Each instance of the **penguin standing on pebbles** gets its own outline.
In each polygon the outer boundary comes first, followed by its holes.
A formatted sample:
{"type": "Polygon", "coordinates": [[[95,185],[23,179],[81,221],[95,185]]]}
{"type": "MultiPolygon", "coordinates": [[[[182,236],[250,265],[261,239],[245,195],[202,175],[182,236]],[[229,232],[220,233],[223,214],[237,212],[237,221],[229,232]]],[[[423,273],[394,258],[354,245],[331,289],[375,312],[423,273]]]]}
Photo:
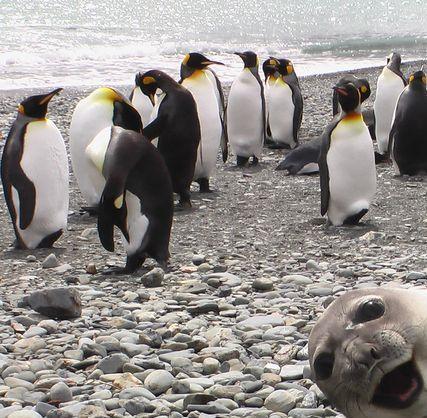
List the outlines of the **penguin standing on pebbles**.
{"type": "Polygon", "coordinates": [[[275,148],[295,148],[298,144],[298,134],[302,122],[303,108],[303,100],[298,80],[296,76],[292,62],[287,59],[279,59],[275,65],[269,65],[277,71],[279,75],[276,81],[269,89],[268,106],[268,120],[272,138],[275,148]]]}
{"type": "Polygon", "coordinates": [[[405,87],[407,83],[400,69],[401,63],[401,56],[397,53],[392,53],[387,59],[387,64],[383,69],[378,79],[377,84],[376,96],[374,104],[375,126],[375,134],[379,153],[383,155],[387,153],[388,147],[390,130],[391,130],[393,116],[398,98],[405,87]]]}
{"type": "Polygon", "coordinates": [[[409,77],[409,85],[404,89],[397,102],[393,124],[390,134],[390,153],[396,173],[399,175],[405,174],[410,175],[427,174],[427,105],[426,76],[423,71],[417,71],[409,77]]]}
{"type": "Polygon", "coordinates": [[[16,237],[15,247],[21,249],[50,248],[66,229],[69,203],[69,179],[68,160],[64,141],[58,128],[46,117],[48,104],[52,98],[63,89],[57,89],[47,94],[32,96],[22,101],[18,108],[18,115],[11,128],[4,147],[1,164],[1,176],[6,202],[12,221],[16,237]]]}
{"type": "Polygon", "coordinates": [[[256,165],[261,154],[263,145],[265,138],[265,102],[263,85],[258,72],[258,56],[253,52],[248,51],[241,53],[235,53],[243,60],[244,66],[243,70],[234,81],[231,87],[228,99],[227,114],[227,124],[228,136],[231,147],[237,158],[237,166],[245,166],[248,162],[249,158],[253,157],[253,164],[256,165]]]}
{"type": "Polygon", "coordinates": [[[216,64],[223,65],[222,63],[210,60],[202,54],[196,53],[189,53],[183,59],[180,72],[181,78],[180,83],[190,91],[193,96],[197,106],[197,110],[201,131],[201,138],[199,146],[194,176],[194,180],[199,183],[200,188],[200,192],[205,193],[210,192],[209,179],[215,167],[223,129],[217,97],[216,91],[216,87],[212,81],[207,69],[209,65],[216,64]]]}
{"type": "Polygon", "coordinates": [[[172,180],[173,189],[179,196],[178,209],[186,209],[191,207],[190,188],[194,175],[195,166],[200,138],[200,128],[196,104],[190,92],[162,71],[152,70],[139,76],[143,93],[154,101],[155,94],[164,95],[158,108],[156,117],[149,125],[144,128],[144,136],[150,140],[158,137],[157,147],[164,158],[172,180]]]}
{"type": "Polygon", "coordinates": [[[345,224],[357,224],[362,217],[367,213],[376,190],[376,172],[373,145],[368,129],[363,120],[360,108],[361,96],[359,89],[351,82],[338,83],[335,88],[342,111],[327,127],[323,134],[321,151],[319,161],[321,193],[321,215],[327,214],[328,222],[336,227],[345,224]]]}

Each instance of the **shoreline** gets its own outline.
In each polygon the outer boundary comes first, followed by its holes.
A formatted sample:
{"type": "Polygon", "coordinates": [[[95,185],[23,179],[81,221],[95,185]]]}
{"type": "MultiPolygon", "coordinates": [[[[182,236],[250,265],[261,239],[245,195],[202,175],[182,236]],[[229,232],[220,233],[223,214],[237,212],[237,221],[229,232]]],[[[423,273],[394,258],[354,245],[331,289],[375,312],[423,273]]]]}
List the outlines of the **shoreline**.
{"type": "MultiPolygon", "coordinates": [[[[339,74],[353,74],[370,73],[382,69],[385,64],[384,65],[364,67],[346,70],[339,70],[330,72],[310,74],[310,75],[299,76],[300,81],[313,78],[328,78],[341,75],[339,74]]],[[[0,90],[0,97],[15,96],[26,94],[27,95],[36,94],[41,91],[47,91],[52,88],[52,89],[59,86],[51,86],[32,88],[26,88],[8,89],[0,90]]],[[[75,93],[89,92],[98,87],[103,86],[100,84],[93,84],[89,85],[78,85],[66,86],[61,94],[74,92],[75,93]]],[[[421,67],[427,63],[427,58],[425,59],[421,59],[406,61],[402,63],[403,72],[405,73],[405,68],[420,65],[421,67]]],[[[114,83],[110,84],[104,84],[115,88],[127,90],[132,88],[133,84],[121,83],[117,84],[114,83]]],[[[226,88],[230,86],[231,82],[224,82],[223,85],[226,88]]],[[[262,70],[260,65],[259,71],[262,77],[262,70]]]]}

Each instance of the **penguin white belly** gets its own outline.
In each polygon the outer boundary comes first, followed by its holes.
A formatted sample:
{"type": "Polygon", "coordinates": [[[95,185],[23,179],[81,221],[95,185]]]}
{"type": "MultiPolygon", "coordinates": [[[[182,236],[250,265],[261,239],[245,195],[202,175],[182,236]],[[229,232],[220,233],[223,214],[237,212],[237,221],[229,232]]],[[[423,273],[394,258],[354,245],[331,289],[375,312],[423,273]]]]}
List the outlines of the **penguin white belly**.
{"type": "Polygon", "coordinates": [[[332,132],[330,146],[327,155],[327,162],[329,173],[329,184],[330,194],[328,210],[328,218],[333,225],[342,225],[347,217],[358,214],[363,209],[368,209],[376,191],[376,170],[373,146],[369,131],[361,119],[356,120],[342,120],[332,132]]]}
{"type": "Polygon", "coordinates": [[[269,90],[269,124],[273,140],[278,143],[282,144],[286,144],[293,148],[296,146],[293,136],[293,120],[295,108],[292,98],[292,91],[288,84],[284,82],[280,77],[269,90]]]}
{"type": "Polygon", "coordinates": [[[136,108],[141,117],[142,123],[143,123],[143,127],[147,126],[150,122],[151,115],[153,108],[153,106],[148,96],[142,93],[141,89],[139,87],[135,87],[133,91],[132,101],[132,105],[136,108]]]}
{"type": "MultiPolygon", "coordinates": [[[[265,114],[266,120],[266,126],[269,126],[269,119],[270,95],[270,91],[271,87],[275,84],[276,79],[271,76],[269,76],[266,81],[265,84],[264,95],[265,93],[266,116],[265,114]]],[[[268,135],[268,132],[266,132],[266,135],[268,135]]]]}
{"type": "MultiPolygon", "coordinates": [[[[89,144],[86,149],[85,155],[87,159],[91,162],[96,171],[97,175],[87,179],[92,185],[96,194],[101,197],[103,190],[105,186],[105,180],[102,174],[105,157],[111,138],[112,126],[103,129],[99,132],[89,144]]],[[[88,172],[88,176],[91,176],[94,171],[93,169],[88,172]]]]}
{"type": "Polygon", "coordinates": [[[112,104],[101,101],[92,101],[90,97],[79,102],[73,114],[70,129],[70,150],[72,167],[80,190],[85,200],[90,206],[94,206],[98,205],[100,199],[99,184],[104,181],[102,176],[96,169],[86,154],[86,148],[96,135],[103,129],[113,125],[113,108],[112,104]]]}
{"type": "Polygon", "coordinates": [[[127,190],[126,191],[125,199],[127,210],[126,224],[129,237],[129,243],[122,233],[122,241],[128,256],[134,254],[139,249],[148,229],[149,221],[145,215],[141,213],[141,200],[136,196],[127,190]]]}
{"type": "Polygon", "coordinates": [[[376,96],[374,104],[375,124],[375,133],[379,152],[383,154],[387,152],[390,132],[391,129],[393,116],[397,101],[401,93],[405,86],[401,78],[386,67],[378,78],[376,96]]]}
{"type": "Polygon", "coordinates": [[[305,165],[299,170],[297,174],[311,174],[318,173],[319,171],[319,167],[318,163],[313,163],[313,162],[305,165]]]}
{"type": "Polygon", "coordinates": [[[244,69],[232,84],[229,95],[227,109],[227,122],[228,136],[232,150],[238,156],[245,157],[260,156],[263,142],[263,133],[264,127],[263,120],[262,95],[260,84],[250,70],[244,69]]]}
{"type": "Polygon", "coordinates": [[[198,75],[193,75],[183,81],[182,85],[188,89],[192,94],[195,100],[201,129],[201,140],[198,148],[196,165],[195,168],[194,179],[205,178],[209,178],[215,167],[219,148],[222,131],[222,127],[219,112],[218,103],[214,91],[214,87],[208,77],[204,72],[200,71],[198,75]]]}
{"type": "MultiPolygon", "coordinates": [[[[16,226],[21,237],[28,248],[33,249],[37,247],[43,238],[61,229],[66,230],[69,202],[69,177],[68,160],[65,145],[61,134],[55,124],[48,120],[28,123],[26,131],[23,152],[20,164],[25,174],[34,185],[36,193],[34,215],[30,224],[25,230],[19,229],[19,221],[16,226]]],[[[12,187],[12,200],[17,214],[19,214],[19,197],[16,189],[12,187]]]]}

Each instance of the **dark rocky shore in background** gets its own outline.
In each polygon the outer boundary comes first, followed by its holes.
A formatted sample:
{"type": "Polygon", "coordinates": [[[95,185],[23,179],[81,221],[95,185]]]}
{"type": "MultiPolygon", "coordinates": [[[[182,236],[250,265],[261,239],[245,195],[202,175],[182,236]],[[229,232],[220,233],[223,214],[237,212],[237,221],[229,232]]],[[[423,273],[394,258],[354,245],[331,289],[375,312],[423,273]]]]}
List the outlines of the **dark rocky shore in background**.
{"type": "MultiPolygon", "coordinates": [[[[339,416],[311,380],[308,364],[307,341],[311,328],[328,303],[346,290],[376,286],[425,286],[427,281],[427,178],[396,178],[390,165],[378,166],[378,189],[374,203],[360,226],[345,228],[327,228],[320,214],[319,180],[317,176],[291,177],[274,170],[284,152],[264,149],[260,167],[237,170],[233,157],[224,165],[220,164],[212,180],[213,194],[193,193],[193,211],[175,214],[172,233],[170,271],[165,274],[150,260],[137,275],[112,277],[94,273],[108,266],[123,265],[126,257],[119,242],[115,254],[107,253],[98,242],[96,220],[78,212],[83,202],[72,175],[69,227],[53,250],[16,251],[9,248],[14,239],[11,223],[2,197],[0,207],[0,417],[190,417],[326,417],[339,416]],[[82,313],[78,319],[54,320],[40,315],[20,301],[32,292],[53,287],[67,287],[80,293],[82,313]],[[147,288],[145,284],[161,282],[161,287],[147,288]]],[[[301,139],[319,134],[330,119],[332,87],[342,74],[328,74],[300,79],[305,108],[301,139]]],[[[74,105],[90,90],[67,89],[51,101],[49,118],[57,124],[68,144],[68,129],[74,105]]],[[[3,143],[15,115],[17,103],[29,92],[0,93],[0,131],[3,143]]],[[[365,107],[372,107],[379,68],[352,71],[369,79],[373,93],[365,107]]],[[[420,68],[420,62],[402,67],[405,75],[420,68]]]]}

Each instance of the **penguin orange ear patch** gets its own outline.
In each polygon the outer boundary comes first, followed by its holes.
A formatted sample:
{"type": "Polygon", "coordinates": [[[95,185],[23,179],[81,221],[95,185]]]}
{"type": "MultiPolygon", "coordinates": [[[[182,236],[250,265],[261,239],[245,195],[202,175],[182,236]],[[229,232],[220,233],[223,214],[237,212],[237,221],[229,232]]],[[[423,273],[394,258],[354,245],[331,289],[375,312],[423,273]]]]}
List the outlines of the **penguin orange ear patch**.
{"type": "Polygon", "coordinates": [[[287,71],[289,74],[292,73],[293,69],[293,65],[291,64],[286,67],[287,69],[287,71]]]}
{"type": "Polygon", "coordinates": [[[362,87],[361,85],[361,91],[362,93],[366,93],[367,91],[367,87],[363,85],[362,87]]]}
{"type": "Polygon", "coordinates": [[[182,63],[184,64],[182,65],[186,65],[190,58],[190,56],[188,53],[184,58],[182,63]]]}
{"type": "Polygon", "coordinates": [[[149,76],[145,76],[147,77],[144,77],[142,81],[144,85],[147,85],[155,83],[156,81],[153,77],[149,76]]]}
{"type": "Polygon", "coordinates": [[[22,114],[26,113],[25,112],[24,107],[21,103],[18,107],[18,112],[22,114]]]}
{"type": "Polygon", "coordinates": [[[426,84],[427,80],[425,76],[423,76],[422,79],[423,83],[426,84]]]}
{"type": "Polygon", "coordinates": [[[414,76],[412,74],[409,79],[409,82],[412,82],[414,80],[414,76]]]}

